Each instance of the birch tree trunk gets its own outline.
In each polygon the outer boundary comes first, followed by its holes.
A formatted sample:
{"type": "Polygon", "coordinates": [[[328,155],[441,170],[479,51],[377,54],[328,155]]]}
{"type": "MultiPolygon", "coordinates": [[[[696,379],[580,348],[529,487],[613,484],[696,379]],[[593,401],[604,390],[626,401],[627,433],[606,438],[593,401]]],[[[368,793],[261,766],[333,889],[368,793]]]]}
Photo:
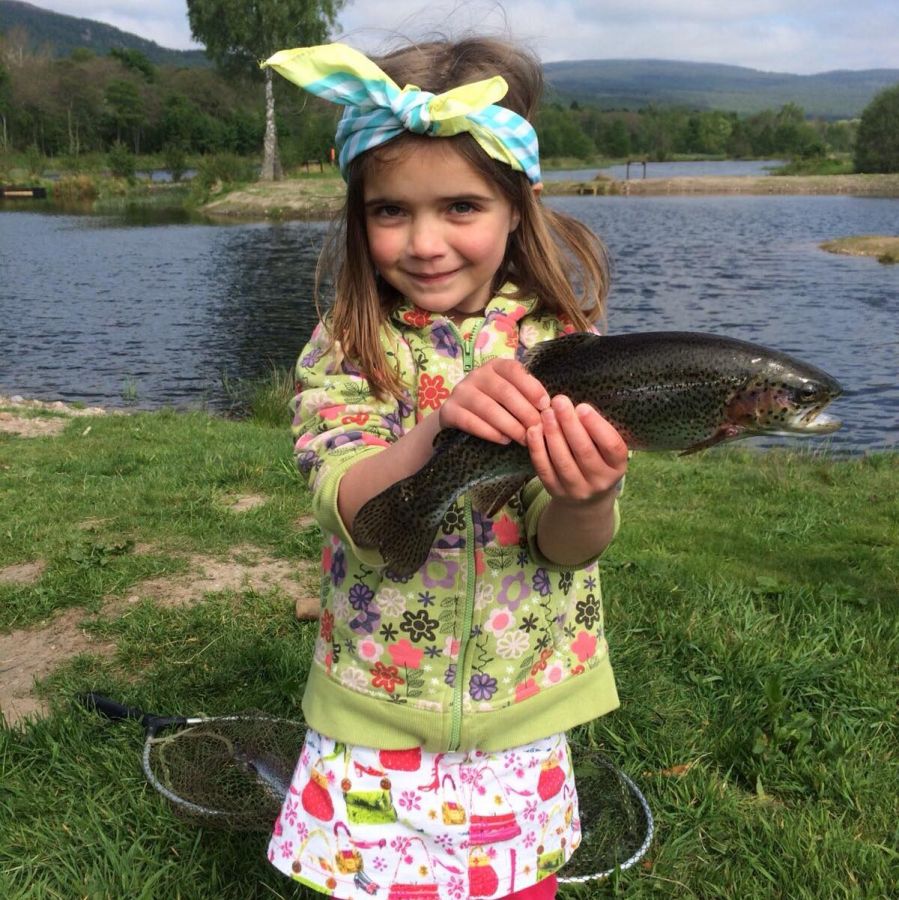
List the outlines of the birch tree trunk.
{"type": "Polygon", "coordinates": [[[265,68],[266,120],[263,161],[260,177],[261,180],[280,180],[282,176],[281,166],[278,152],[277,137],[274,109],[274,101],[272,79],[272,72],[271,68],[265,68]]]}

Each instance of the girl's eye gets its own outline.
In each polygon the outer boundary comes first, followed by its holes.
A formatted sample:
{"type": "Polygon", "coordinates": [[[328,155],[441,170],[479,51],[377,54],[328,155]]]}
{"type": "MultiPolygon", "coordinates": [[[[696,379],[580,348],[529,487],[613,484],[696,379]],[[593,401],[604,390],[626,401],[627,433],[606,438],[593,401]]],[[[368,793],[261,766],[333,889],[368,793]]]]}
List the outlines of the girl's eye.
{"type": "Polygon", "coordinates": [[[391,218],[402,215],[403,211],[401,207],[387,204],[376,208],[375,212],[378,217],[391,218]]]}
{"type": "Polygon", "coordinates": [[[462,200],[453,202],[451,209],[452,212],[458,214],[469,214],[476,211],[476,207],[470,201],[460,201],[462,200]]]}

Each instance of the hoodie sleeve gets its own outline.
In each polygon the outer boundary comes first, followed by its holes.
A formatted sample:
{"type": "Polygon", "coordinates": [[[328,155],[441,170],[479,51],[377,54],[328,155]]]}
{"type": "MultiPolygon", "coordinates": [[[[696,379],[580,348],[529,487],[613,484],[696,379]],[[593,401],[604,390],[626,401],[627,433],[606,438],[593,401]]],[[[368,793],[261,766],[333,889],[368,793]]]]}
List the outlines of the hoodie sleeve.
{"type": "Polygon", "coordinates": [[[375,397],[365,376],[343,356],[338,342],[332,341],[324,325],[319,323],[300,355],[296,368],[296,395],[292,401],[294,452],[298,468],[307,478],[312,494],[312,511],[323,530],[336,534],[362,558],[370,556],[370,552],[356,548],[337,511],[337,497],[340,479],[349,468],[363,457],[377,453],[404,434],[407,419],[411,414],[411,404],[389,395],[382,401],[375,397]]]}

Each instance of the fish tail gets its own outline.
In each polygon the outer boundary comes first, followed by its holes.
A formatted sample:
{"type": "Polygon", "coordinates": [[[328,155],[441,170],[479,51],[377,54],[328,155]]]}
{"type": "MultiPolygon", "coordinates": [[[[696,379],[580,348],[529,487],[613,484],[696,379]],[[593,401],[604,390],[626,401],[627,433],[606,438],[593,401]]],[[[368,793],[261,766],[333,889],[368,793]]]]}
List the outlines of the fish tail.
{"type": "Polygon", "coordinates": [[[411,575],[424,564],[434,543],[440,522],[452,498],[445,502],[417,496],[415,475],[394,484],[365,503],[358,512],[352,527],[352,537],[359,545],[377,548],[391,573],[402,576],[411,575]]]}

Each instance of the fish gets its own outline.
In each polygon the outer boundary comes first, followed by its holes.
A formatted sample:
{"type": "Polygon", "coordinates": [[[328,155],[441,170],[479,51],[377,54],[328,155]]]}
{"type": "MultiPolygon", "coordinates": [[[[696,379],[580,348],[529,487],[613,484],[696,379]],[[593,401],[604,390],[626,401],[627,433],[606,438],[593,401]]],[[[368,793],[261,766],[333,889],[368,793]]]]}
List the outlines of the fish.
{"type": "MultiPolygon", "coordinates": [[[[823,435],[837,430],[842,423],[822,410],[843,391],[839,382],[824,371],[797,358],[760,345],[728,337],[696,332],[659,331],[606,336],[578,332],[537,344],[526,352],[522,362],[552,396],[563,393],[576,405],[587,402],[615,427],[631,450],[695,452],[725,442],[760,434],[823,435]]],[[[535,475],[527,448],[515,442],[502,445],[453,428],[440,430],[435,438],[431,457],[415,474],[402,479],[366,502],[358,511],[350,532],[358,545],[378,548],[389,573],[408,577],[427,561],[445,513],[460,494],[469,492],[472,508],[491,517],[535,475]]]]}

